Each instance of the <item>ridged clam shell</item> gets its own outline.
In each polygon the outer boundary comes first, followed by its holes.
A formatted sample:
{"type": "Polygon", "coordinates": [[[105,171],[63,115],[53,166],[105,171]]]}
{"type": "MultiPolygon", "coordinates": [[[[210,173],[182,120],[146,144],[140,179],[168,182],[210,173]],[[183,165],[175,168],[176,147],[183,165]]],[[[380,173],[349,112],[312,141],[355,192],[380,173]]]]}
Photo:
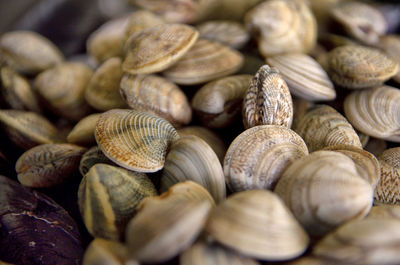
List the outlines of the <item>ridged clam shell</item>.
{"type": "Polygon", "coordinates": [[[203,83],[222,77],[227,76],[236,72],[243,66],[243,55],[239,52],[231,48],[220,43],[203,39],[199,39],[189,51],[175,64],[162,73],[170,80],[178,84],[187,85],[191,85],[203,83]]]}
{"type": "Polygon", "coordinates": [[[125,110],[116,109],[105,112],[101,115],[97,123],[95,133],[96,140],[103,153],[110,159],[117,164],[125,168],[140,172],[154,172],[160,170],[163,166],[167,149],[172,141],[177,140],[179,136],[175,129],[170,123],[163,119],[145,112],[141,112],[133,110],[125,110]]]}
{"type": "Polygon", "coordinates": [[[137,208],[143,198],[150,196],[156,196],[157,192],[151,181],[145,174],[126,170],[122,168],[100,163],[93,166],[81,181],[78,192],[78,203],[81,214],[86,227],[92,236],[113,240],[119,240],[123,235],[126,226],[129,220],[136,214],[137,208]]]}
{"type": "Polygon", "coordinates": [[[381,177],[379,182],[375,190],[375,201],[379,203],[396,204],[400,204],[400,165],[399,161],[400,155],[400,147],[396,147],[385,150],[378,158],[379,162],[381,166],[381,177]]]}
{"type": "Polygon", "coordinates": [[[216,202],[218,203],[225,199],[226,194],[225,185],[225,179],[222,167],[216,155],[210,146],[200,138],[193,135],[182,137],[171,144],[169,153],[166,157],[164,167],[161,176],[161,191],[165,191],[173,185],[179,182],[190,180],[200,184],[210,192],[216,202]]]}
{"type": "Polygon", "coordinates": [[[30,149],[21,155],[17,161],[15,167],[17,173],[19,182],[25,186],[39,188],[50,187],[61,184],[71,178],[78,170],[80,160],[86,149],[79,146],[68,144],[43,144],[30,149]]]}
{"type": "Polygon", "coordinates": [[[284,171],[275,188],[274,192],[280,196],[293,213],[296,218],[310,234],[319,235],[326,233],[351,219],[364,217],[369,211],[372,205],[373,197],[373,189],[369,183],[359,176],[354,162],[348,157],[342,153],[330,151],[317,151],[295,161],[284,171]]]}
{"type": "Polygon", "coordinates": [[[351,145],[356,147],[363,148],[357,134],[351,125],[343,115],[342,115],[333,108],[327,105],[317,105],[309,110],[298,122],[296,128],[293,129],[303,138],[311,152],[322,149],[327,146],[342,145],[351,145]]]}
{"type": "Polygon", "coordinates": [[[309,154],[307,148],[301,137],[291,130],[283,126],[271,125],[260,125],[246,130],[234,139],[229,147],[225,157],[223,167],[226,180],[228,187],[233,191],[241,191],[249,189],[273,189],[276,183],[287,166],[294,161],[309,154]]]}
{"type": "Polygon", "coordinates": [[[205,85],[197,91],[192,100],[192,106],[199,118],[205,126],[212,128],[223,128],[229,125],[237,116],[241,110],[243,99],[251,81],[252,77],[251,75],[235,75],[233,76],[225,77],[211,82],[205,85]]]}
{"type": "MultiPolygon", "coordinates": [[[[384,51],[388,56],[394,60],[399,64],[400,64],[400,36],[398,35],[385,35],[380,37],[379,41],[376,45],[376,46],[384,51]]],[[[397,72],[397,74],[392,78],[398,83],[400,83],[400,71],[397,72]]]]}
{"type": "Polygon", "coordinates": [[[126,56],[122,66],[123,71],[132,74],[148,74],[161,71],[176,63],[195,43],[199,35],[197,30],[189,25],[179,24],[163,24],[145,29],[131,38],[127,40],[126,56]]]}
{"type": "Polygon", "coordinates": [[[310,101],[332,100],[336,98],[336,93],[332,83],[324,69],[319,64],[319,63],[310,56],[305,54],[295,53],[289,54],[278,55],[266,58],[266,62],[270,65],[277,68],[289,87],[291,94],[310,101]]]}
{"type": "Polygon", "coordinates": [[[112,165],[115,166],[115,164],[111,160],[107,158],[98,146],[93,146],[93,147],[89,149],[82,155],[79,166],[79,170],[82,176],[85,176],[92,166],[99,163],[112,165]]]}
{"type": "Polygon", "coordinates": [[[275,261],[291,259],[300,255],[306,250],[309,240],[307,234],[293,216],[276,194],[266,190],[252,190],[233,194],[213,210],[206,225],[205,230],[220,243],[233,249],[240,253],[252,258],[275,261]]]}
{"type": "Polygon", "coordinates": [[[80,120],[73,128],[70,132],[67,137],[67,141],[70,143],[80,145],[87,146],[91,146],[96,145],[95,135],[94,135],[96,124],[101,114],[99,113],[95,113],[97,114],[92,114],[80,120]]]}
{"type": "Polygon", "coordinates": [[[286,83],[276,68],[271,68],[267,65],[263,65],[257,72],[252,80],[244,98],[243,103],[242,116],[245,129],[259,125],[282,125],[290,128],[293,118],[293,105],[292,98],[286,83]]]}
{"type": "MultiPolygon", "coordinates": [[[[85,253],[83,258],[82,265],[124,265],[128,255],[127,252],[126,246],[119,242],[107,240],[100,238],[95,238],[86,249],[85,253]]],[[[133,263],[129,263],[129,265],[134,265],[133,263]]]]}
{"type": "Polygon", "coordinates": [[[128,23],[125,30],[125,42],[130,37],[140,32],[145,29],[158,25],[165,23],[163,19],[155,14],[149,11],[145,10],[137,10],[130,15],[128,23]]]}
{"type": "Polygon", "coordinates": [[[162,77],[154,75],[135,75],[125,74],[121,80],[120,89],[120,93],[129,106],[133,109],[153,113],[169,121],[174,124],[187,124],[191,121],[192,115],[192,111],[186,96],[180,88],[168,80],[162,77]]]}

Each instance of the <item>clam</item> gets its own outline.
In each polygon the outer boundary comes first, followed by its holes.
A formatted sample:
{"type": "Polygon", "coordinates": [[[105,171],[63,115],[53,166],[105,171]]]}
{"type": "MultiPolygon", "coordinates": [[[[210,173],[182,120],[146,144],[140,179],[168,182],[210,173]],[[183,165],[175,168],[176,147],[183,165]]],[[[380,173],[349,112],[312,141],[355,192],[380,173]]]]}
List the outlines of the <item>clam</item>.
{"type": "Polygon", "coordinates": [[[125,169],[109,165],[100,163],[92,166],[81,182],[78,191],[78,203],[81,214],[86,227],[92,236],[113,240],[118,240],[122,238],[128,221],[136,214],[139,203],[146,197],[151,196],[156,196],[157,192],[151,181],[145,174],[136,172],[129,171],[125,169]]]}
{"type": "Polygon", "coordinates": [[[351,145],[359,148],[363,148],[357,134],[351,125],[343,115],[342,115],[333,108],[327,105],[317,105],[308,110],[306,114],[299,120],[294,129],[305,141],[310,151],[311,152],[322,149],[327,146],[342,145],[351,145]]]}
{"type": "Polygon", "coordinates": [[[137,34],[143,30],[151,27],[165,23],[163,19],[155,14],[147,10],[137,10],[130,15],[128,22],[125,28],[125,42],[130,37],[133,35],[137,34]]]}
{"type": "Polygon", "coordinates": [[[148,74],[158,72],[164,70],[177,62],[195,43],[199,35],[197,30],[189,25],[179,24],[163,24],[145,29],[128,39],[126,45],[126,56],[122,66],[123,71],[132,74],[148,74]]]}
{"type": "Polygon", "coordinates": [[[124,265],[127,255],[127,251],[126,246],[119,242],[107,240],[100,238],[95,238],[90,244],[87,248],[84,255],[82,265],[124,265]]]}
{"type": "Polygon", "coordinates": [[[0,60],[4,60],[10,67],[19,72],[29,74],[36,74],[49,68],[63,61],[64,57],[60,50],[49,40],[40,34],[30,31],[11,31],[13,32],[8,32],[2,35],[0,39],[0,60]]]}
{"type": "Polygon", "coordinates": [[[174,198],[175,199],[180,197],[184,200],[187,200],[201,202],[207,201],[213,208],[216,204],[215,201],[209,192],[204,187],[197,183],[190,180],[185,181],[177,183],[170,187],[167,192],[165,192],[160,196],[173,196],[174,198]]]}
{"type": "MultiPolygon", "coordinates": [[[[379,42],[375,45],[379,48],[385,52],[388,56],[394,60],[399,64],[400,64],[400,36],[398,35],[385,35],[380,37],[379,42]]],[[[400,83],[400,71],[398,71],[396,75],[392,78],[398,83],[400,83]]]]}
{"type": "Polygon", "coordinates": [[[120,92],[123,98],[132,109],[140,111],[145,111],[159,116],[174,124],[187,124],[191,121],[192,115],[192,111],[186,96],[178,86],[166,79],[162,77],[154,75],[135,75],[125,74],[121,81],[120,88],[120,92]]]}
{"type": "Polygon", "coordinates": [[[322,235],[337,227],[351,219],[359,219],[365,216],[369,211],[371,207],[373,199],[373,188],[368,182],[359,176],[355,164],[352,159],[341,153],[330,151],[315,151],[309,155],[301,158],[293,162],[283,173],[276,186],[274,191],[280,196],[293,213],[296,218],[311,235],[322,235]]]}
{"type": "Polygon", "coordinates": [[[96,142],[94,133],[96,125],[97,122],[101,114],[99,113],[95,113],[97,114],[92,114],[87,116],[79,121],[68,134],[67,139],[68,142],[74,144],[86,146],[91,146],[96,145],[96,142]]]}
{"type": "Polygon", "coordinates": [[[277,68],[287,84],[291,93],[296,96],[311,101],[323,101],[335,99],[336,93],[332,83],[324,69],[320,66],[318,62],[308,55],[299,53],[290,53],[288,54],[278,55],[266,58],[266,62],[273,67],[277,68]]]}
{"type": "Polygon", "coordinates": [[[263,1],[264,0],[248,0],[244,1],[240,0],[219,0],[219,5],[217,9],[215,11],[213,15],[219,19],[226,19],[239,21],[243,21],[243,18],[247,11],[255,6],[259,3],[263,1]]]}
{"type": "Polygon", "coordinates": [[[148,113],[132,110],[127,110],[116,109],[105,112],[101,115],[96,125],[95,134],[96,140],[103,153],[111,160],[122,167],[139,172],[154,172],[160,170],[164,164],[166,151],[172,141],[178,140],[179,136],[175,129],[170,123],[163,119],[148,113]]]}
{"type": "Polygon", "coordinates": [[[235,75],[218,79],[205,85],[197,91],[192,100],[192,106],[199,118],[205,126],[212,128],[223,128],[229,125],[240,113],[241,107],[243,103],[243,99],[249,86],[252,76],[250,75],[235,75]]]}
{"type": "Polygon", "coordinates": [[[228,187],[233,191],[241,191],[249,189],[273,189],[286,167],[294,161],[309,154],[307,148],[301,137],[291,130],[283,126],[273,125],[259,125],[246,130],[234,139],[229,147],[225,157],[223,167],[226,180],[228,187]]]}
{"type": "Polygon", "coordinates": [[[294,128],[296,128],[297,127],[299,122],[311,107],[314,105],[313,102],[308,101],[300,98],[293,98],[293,122],[291,127],[294,128]]]}
{"type": "Polygon", "coordinates": [[[379,203],[396,204],[400,204],[400,191],[399,187],[400,179],[400,165],[399,161],[400,153],[400,147],[396,147],[385,150],[378,158],[381,166],[381,177],[375,191],[375,202],[379,203]]]}
{"type": "Polygon", "coordinates": [[[380,204],[382,205],[377,205],[372,207],[367,217],[369,219],[373,218],[386,219],[394,219],[400,221],[400,207],[399,205],[387,204],[380,204]]]}
{"type": "Polygon", "coordinates": [[[290,128],[293,118],[293,105],[292,98],[286,83],[276,68],[271,68],[267,65],[263,65],[257,72],[252,80],[244,98],[243,103],[242,116],[245,129],[259,125],[282,125],[290,128]]]}
{"type": "Polygon", "coordinates": [[[80,160],[86,149],[79,146],[68,144],[44,144],[31,148],[20,156],[16,163],[15,168],[18,175],[18,180],[25,186],[39,188],[50,187],[61,184],[70,179],[78,170],[80,160]]]}
{"type": "Polygon", "coordinates": [[[309,239],[306,233],[290,212],[276,194],[266,190],[252,190],[233,194],[215,208],[211,213],[207,223],[205,229],[216,241],[242,254],[253,258],[274,261],[285,260],[297,257],[305,251],[308,245],[309,239]]]}
{"type": "Polygon", "coordinates": [[[116,166],[115,165],[111,160],[107,158],[98,146],[93,146],[93,147],[89,149],[82,155],[79,166],[79,170],[82,176],[85,176],[92,166],[99,163],[112,165],[116,166]]]}

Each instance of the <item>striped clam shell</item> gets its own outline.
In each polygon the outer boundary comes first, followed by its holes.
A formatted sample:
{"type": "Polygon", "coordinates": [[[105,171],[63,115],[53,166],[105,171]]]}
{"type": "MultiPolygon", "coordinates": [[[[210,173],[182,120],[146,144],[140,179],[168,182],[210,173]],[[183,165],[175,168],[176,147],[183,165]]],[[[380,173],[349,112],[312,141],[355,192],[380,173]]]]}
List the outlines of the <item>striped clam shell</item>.
{"type": "Polygon", "coordinates": [[[385,150],[378,158],[381,168],[381,177],[375,191],[375,202],[382,204],[382,203],[389,204],[395,204],[400,205],[400,165],[399,161],[400,155],[400,147],[396,147],[385,150]]]}
{"type": "Polygon", "coordinates": [[[97,114],[92,114],[87,116],[79,121],[72,129],[68,135],[67,140],[69,143],[86,146],[91,146],[96,145],[96,142],[94,133],[96,125],[97,122],[101,114],[99,113],[95,113],[97,114]]]}
{"type": "Polygon", "coordinates": [[[111,160],[122,167],[139,172],[154,172],[159,170],[163,167],[165,159],[165,155],[170,143],[179,138],[177,131],[170,123],[163,119],[148,113],[132,110],[127,110],[116,109],[105,112],[101,115],[97,123],[95,133],[96,140],[103,153],[111,160]]]}

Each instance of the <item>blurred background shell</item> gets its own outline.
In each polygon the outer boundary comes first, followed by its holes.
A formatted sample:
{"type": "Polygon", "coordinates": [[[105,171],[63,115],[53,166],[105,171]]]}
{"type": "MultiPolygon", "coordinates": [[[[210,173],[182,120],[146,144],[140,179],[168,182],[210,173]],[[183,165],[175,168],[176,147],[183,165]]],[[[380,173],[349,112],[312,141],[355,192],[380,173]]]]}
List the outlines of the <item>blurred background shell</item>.
{"type": "Polygon", "coordinates": [[[80,145],[87,146],[91,146],[96,145],[95,135],[94,135],[96,124],[98,120],[100,117],[101,113],[95,113],[97,114],[92,114],[87,116],[83,118],[77,123],[75,125],[69,133],[67,137],[67,141],[70,143],[80,145]]]}

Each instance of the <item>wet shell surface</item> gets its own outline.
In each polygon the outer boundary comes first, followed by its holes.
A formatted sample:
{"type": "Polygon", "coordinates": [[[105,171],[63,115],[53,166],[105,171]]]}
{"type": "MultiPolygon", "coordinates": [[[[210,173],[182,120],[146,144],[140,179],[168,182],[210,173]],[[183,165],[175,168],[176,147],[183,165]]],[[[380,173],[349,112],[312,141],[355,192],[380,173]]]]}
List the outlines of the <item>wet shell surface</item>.
{"type": "Polygon", "coordinates": [[[128,221],[136,214],[137,208],[143,198],[150,196],[156,196],[157,192],[151,181],[145,174],[126,170],[122,168],[100,163],[95,165],[91,168],[82,180],[78,192],[78,202],[80,211],[85,225],[92,236],[113,240],[118,240],[122,238],[128,221]]]}
{"type": "Polygon", "coordinates": [[[343,115],[342,115],[333,108],[327,105],[317,105],[309,110],[298,122],[296,128],[293,129],[303,138],[311,152],[322,149],[327,146],[344,145],[351,145],[362,149],[362,146],[358,135],[350,124],[343,115]]]}
{"type": "Polygon", "coordinates": [[[375,191],[375,201],[378,203],[396,204],[400,204],[400,165],[399,161],[400,155],[400,147],[396,147],[385,150],[378,158],[381,166],[381,177],[375,191]]]}
{"type": "Polygon", "coordinates": [[[121,80],[120,89],[120,93],[131,109],[149,112],[157,115],[165,119],[174,124],[187,124],[191,121],[192,115],[192,111],[186,96],[180,88],[172,82],[162,77],[155,75],[135,75],[125,74],[121,80]]]}
{"type": "Polygon", "coordinates": [[[91,146],[96,145],[96,142],[94,133],[96,125],[97,122],[100,117],[101,113],[95,113],[97,114],[92,114],[82,119],[76,124],[68,135],[67,140],[69,143],[86,146],[91,146]]]}
{"type": "MultiPolygon", "coordinates": [[[[107,240],[100,238],[95,238],[90,244],[87,248],[84,255],[82,265],[124,265],[127,258],[127,249],[122,243],[114,241],[107,240]]],[[[129,265],[137,265],[134,263],[129,263],[129,265]]]]}
{"type": "Polygon", "coordinates": [[[294,258],[302,254],[308,246],[309,239],[307,234],[293,216],[276,194],[266,190],[253,190],[233,194],[226,200],[217,206],[211,213],[207,223],[205,229],[216,241],[240,253],[252,258],[275,261],[294,258]]]}
{"type": "Polygon", "coordinates": [[[115,109],[106,112],[101,115],[97,123],[95,133],[96,140],[99,146],[105,155],[114,162],[119,165],[130,170],[141,172],[154,172],[159,170],[163,167],[165,159],[165,155],[170,143],[178,139],[179,135],[175,129],[170,123],[163,119],[145,112],[130,110],[115,109]]]}
{"type": "Polygon", "coordinates": [[[273,67],[277,68],[287,84],[291,93],[296,96],[311,101],[320,101],[333,100],[336,96],[336,92],[333,85],[328,76],[328,75],[318,62],[308,55],[299,53],[278,55],[266,58],[266,62],[273,67]]]}
{"type": "Polygon", "coordinates": [[[112,165],[115,166],[115,164],[111,160],[107,158],[98,146],[93,146],[93,147],[89,149],[82,155],[79,166],[79,170],[82,176],[85,176],[92,166],[99,163],[112,165]]]}
{"type": "Polygon", "coordinates": [[[260,125],[246,130],[234,139],[229,147],[225,157],[223,167],[226,180],[228,187],[233,191],[241,191],[251,189],[273,189],[286,167],[294,161],[309,154],[307,148],[301,137],[291,130],[283,126],[271,125],[260,125]]]}
{"type": "Polygon", "coordinates": [[[185,85],[191,85],[203,83],[235,73],[242,67],[244,59],[241,53],[231,48],[220,43],[203,39],[199,39],[189,51],[174,65],[163,72],[164,76],[175,83],[185,85]]]}
{"type": "Polygon", "coordinates": [[[243,101],[243,105],[242,114],[244,127],[247,128],[253,127],[259,125],[282,125],[290,128],[293,118],[293,104],[291,95],[286,83],[276,68],[271,68],[267,65],[263,65],[257,72],[253,78],[247,91],[243,101]]]}
{"type": "Polygon", "coordinates": [[[179,60],[195,43],[199,34],[196,29],[190,26],[182,24],[161,24],[144,30],[127,40],[126,56],[122,66],[123,71],[132,74],[148,74],[158,72],[164,70],[179,60]]]}
{"type": "Polygon", "coordinates": [[[309,155],[301,158],[293,162],[283,173],[275,188],[274,192],[278,194],[293,213],[296,218],[311,235],[320,235],[325,234],[333,229],[350,220],[364,217],[369,211],[372,205],[373,197],[373,189],[369,183],[358,175],[357,169],[352,159],[341,153],[332,151],[315,151],[309,155]]]}

